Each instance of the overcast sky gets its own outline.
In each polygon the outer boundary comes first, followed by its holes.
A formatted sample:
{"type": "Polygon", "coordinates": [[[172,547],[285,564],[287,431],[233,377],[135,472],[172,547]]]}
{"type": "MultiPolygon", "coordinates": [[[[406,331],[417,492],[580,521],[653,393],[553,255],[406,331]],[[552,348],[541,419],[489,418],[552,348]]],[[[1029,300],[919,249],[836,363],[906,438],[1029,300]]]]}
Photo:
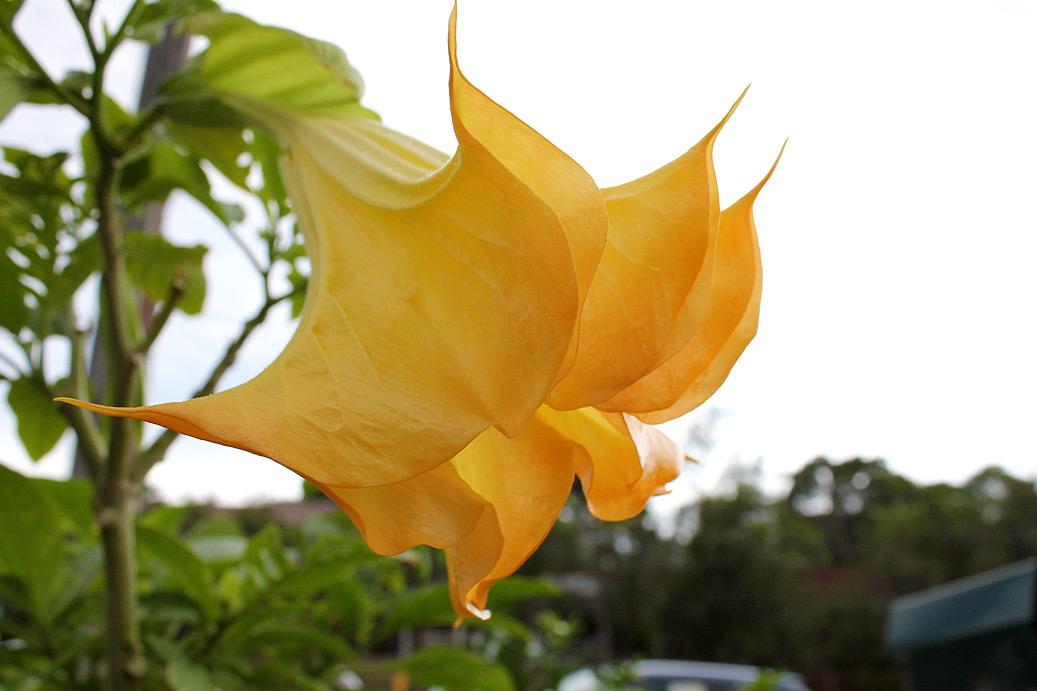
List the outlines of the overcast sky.
{"type": "MultiPolygon", "coordinates": [[[[461,1],[459,29],[460,61],[472,81],[571,155],[604,186],[635,178],[673,159],[700,139],[750,81],[750,93],[716,143],[716,160],[722,204],[733,202],[763,174],[786,136],[791,139],[782,164],[756,205],[765,276],[761,331],[719,393],[707,405],[666,429],[681,438],[687,425],[714,418],[714,445],[680,483],[673,502],[710,487],[734,464],[758,461],[772,488],[813,456],[886,458],[894,470],[921,481],[960,481],[990,463],[1031,478],[1037,470],[1037,325],[1037,224],[1034,207],[1037,153],[1037,2],[1027,0],[825,2],[528,0],[513,3],[461,1]]],[[[447,108],[445,35],[450,0],[224,0],[225,7],[340,44],[367,80],[366,102],[391,126],[450,152],[455,147],[447,108]]],[[[176,318],[151,364],[148,401],[178,400],[189,394],[259,299],[247,267],[204,210],[178,197],[167,216],[167,234],[176,241],[209,243],[210,292],[204,317],[176,318]]],[[[229,502],[297,496],[299,482],[273,462],[194,440],[182,440],[151,476],[154,487],[169,500],[216,498],[229,502]]],[[[86,62],[62,1],[28,0],[15,25],[54,71],[86,62]]],[[[47,150],[76,142],[81,124],[53,108],[23,106],[0,126],[0,142],[47,150]]],[[[34,466],[17,445],[12,419],[5,409],[0,412],[0,460],[21,470],[54,476],[68,472],[69,440],[34,466]]],[[[244,381],[268,363],[292,334],[286,315],[280,314],[246,350],[224,385],[244,381]]],[[[114,64],[110,88],[129,105],[135,99],[143,50],[127,49],[114,64]]],[[[127,3],[114,0],[102,5],[112,17],[127,3]]]]}

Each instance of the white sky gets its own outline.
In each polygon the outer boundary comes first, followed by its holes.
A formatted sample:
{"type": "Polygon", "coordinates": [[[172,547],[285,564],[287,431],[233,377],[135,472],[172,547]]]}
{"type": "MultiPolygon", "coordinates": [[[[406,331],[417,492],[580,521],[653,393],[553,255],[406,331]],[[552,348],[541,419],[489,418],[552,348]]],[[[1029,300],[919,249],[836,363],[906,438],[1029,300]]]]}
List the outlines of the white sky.
{"type": "MultiPolygon", "coordinates": [[[[895,470],[922,481],[959,481],[992,462],[1028,478],[1037,470],[1037,325],[1037,222],[1034,215],[1037,151],[1037,2],[1027,0],[822,2],[725,0],[720,2],[578,0],[511,3],[461,1],[459,59],[471,80],[578,160],[604,186],[639,176],[679,155],[711,127],[748,82],[754,86],[715,147],[723,204],[737,199],[765,171],[786,135],[791,140],[779,170],[756,205],[766,278],[760,333],[719,393],[701,409],[667,428],[680,438],[686,425],[721,410],[714,446],[679,484],[677,499],[711,486],[732,464],[760,461],[764,475],[774,487],[814,455],[885,457],[895,470]]],[[[388,124],[450,152],[454,146],[447,106],[445,32],[450,0],[319,1],[225,0],[224,6],[340,44],[368,82],[366,101],[388,124]]],[[[198,319],[178,318],[161,341],[150,372],[149,402],[181,399],[194,388],[233,333],[259,302],[247,268],[204,209],[179,198],[167,215],[167,232],[175,241],[210,243],[208,311],[198,319]]],[[[298,495],[299,482],[273,462],[194,440],[181,440],[150,478],[161,495],[173,499],[216,497],[227,502],[298,495]]],[[[56,70],[86,62],[62,1],[29,0],[16,22],[46,65],[56,70]]],[[[48,150],[77,141],[79,123],[49,108],[24,106],[0,125],[0,142],[48,150]]],[[[53,475],[68,473],[69,440],[35,466],[20,451],[9,413],[0,412],[0,460],[23,471],[53,475]]],[[[282,313],[246,351],[225,386],[245,380],[271,360],[292,332],[282,313]]],[[[114,65],[110,87],[128,104],[135,99],[143,51],[130,49],[114,65]]],[[[114,17],[123,0],[103,5],[114,17]]]]}

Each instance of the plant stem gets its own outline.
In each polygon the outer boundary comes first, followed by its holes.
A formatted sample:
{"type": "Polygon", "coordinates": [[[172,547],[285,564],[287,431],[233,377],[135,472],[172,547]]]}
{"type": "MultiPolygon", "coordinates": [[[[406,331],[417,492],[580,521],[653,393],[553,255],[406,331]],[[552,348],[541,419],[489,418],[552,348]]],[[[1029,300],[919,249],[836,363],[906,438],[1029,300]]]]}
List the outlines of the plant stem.
{"type": "MultiPolygon", "coordinates": [[[[106,574],[106,612],[109,686],[112,691],[135,690],[144,671],[144,661],[138,623],[134,525],[137,495],[136,486],[129,477],[136,450],[136,440],[132,420],[117,418],[111,420],[109,451],[96,492],[96,513],[101,532],[106,574]]],[[[120,407],[132,404],[140,373],[140,359],[131,337],[126,298],[128,288],[123,247],[122,229],[117,202],[119,151],[113,150],[100,118],[101,99],[94,94],[91,132],[101,154],[97,178],[98,228],[103,257],[102,292],[110,329],[109,352],[111,356],[114,393],[112,403],[120,407]]],[[[95,75],[95,82],[100,83],[102,78],[95,75]]]]}
{"type": "Polygon", "coordinates": [[[86,117],[89,113],[89,106],[82,97],[67,89],[54,80],[42,66],[16,33],[11,23],[0,21],[0,33],[7,35],[20,57],[31,70],[37,73],[47,88],[55,94],[58,98],[72,106],[86,117]]]}
{"type": "Polygon", "coordinates": [[[182,299],[185,291],[185,284],[182,277],[177,276],[170,287],[169,293],[159,309],[152,317],[144,339],[138,349],[141,357],[145,356],[159,336],[170,318],[182,299]]]}
{"type": "Polygon", "coordinates": [[[136,493],[130,490],[130,482],[124,481],[117,483],[106,482],[99,488],[97,518],[100,525],[105,564],[106,590],[106,633],[109,688],[113,691],[127,691],[137,688],[145,666],[139,634],[137,599],[134,528],[136,493]]]}
{"type": "MultiPolygon", "coordinates": [[[[82,409],[72,406],[62,405],[60,409],[77,435],[77,455],[81,455],[83,462],[92,481],[96,482],[107,454],[107,445],[94,419],[82,409]]],[[[89,385],[86,370],[86,346],[87,332],[75,327],[71,337],[69,385],[73,396],[82,400],[88,400],[90,396],[89,385]]],[[[74,322],[74,316],[70,308],[69,320],[74,322]]]]}

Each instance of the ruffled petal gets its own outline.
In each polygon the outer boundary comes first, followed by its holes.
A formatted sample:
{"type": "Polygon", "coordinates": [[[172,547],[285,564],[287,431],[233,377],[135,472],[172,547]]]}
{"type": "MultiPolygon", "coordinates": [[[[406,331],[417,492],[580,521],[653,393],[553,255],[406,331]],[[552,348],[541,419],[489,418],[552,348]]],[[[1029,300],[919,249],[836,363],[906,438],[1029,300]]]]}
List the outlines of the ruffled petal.
{"type": "Polygon", "coordinates": [[[684,458],[678,447],[659,431],[629,416],[602,412],[592,408],[561,412],[543,406],[518,437],[508,439],[495,429],[487,430],[451,461],[421,475],[389,486],[346,488],[316,484],[351,517],[372,549],[380,554],[396,554],[423,543],[446,551],[452,604],[460,617],[484,616],[491,585],[515,572],[546,537],[569,496],[574,476],[580,477],[591,513],[604,520],[623,520],[640,513],[647,501],[677,476],[684,458]]]}
{"type": "Polygon", "coordinates": [[[543,138],[469,84],[457,67],[452,17],[450,34],[452,111],[459,149],[452,158],[370,121],[268,114],[285,148],[284,171],[314,266],[306,306],[295,336],[278,359],[252,381],[203,399],[123,410],[90,405],[97,412],[153,422],[192,436],[262,454],[322,484],[349,488],[382,485],[414,477],[450,459],[482,431],[493,426],[514,437],[544,399],[571,357],[582,295],[587,291],[604,241],[605,219],[599,190],[583,170],[543,138]]]}
{"type": "Polygon", "coordinates": [[[768,173],[754,189],[722,213],[712,290],[706,314],[694,336],[676,356],[601,406],[606,409],[627,411],[650,423],[664,422],[689,412],[710,397],[726,379],[734,364],[757,332],[762,284],[761,259],[752,211],[755,200],[777,166],[777,159],[768,173]]]}
{"type": "Polygon", "coordinates": [[[603,191],[608,215],[608,240],[581,316],[579,345],[573,366],[555,388],[548,402],[558,409],[573,409],[606,401],[680,350],[696,329],[705,309],[712,277],[712,261],[719,215],[717,186],[712,161],[714,140],[741,100],[741,96],[726,115],[695,147],[668,165],[640,179],[603,191]]]}
{"type": "MultiPolygon", "coordinates": [[[[514,573],[546,537],[570,494],[579,449],[544,422],[539,414],[518,437],[508,440],[494,430],[487,431],[452,461],[460,476],[493,507],[502,539],[501,549],[492,569],[483,575],[464,595],[476,612],[485,609],[489,590],[494,583],[514,573]]],[[[478,548],[476,540],[469,540],[448,553],[448,565],[455,570],[457,559],[472,559],[478,548]]]]}
{"type": "Polygon", "coordinates": [[[576,469],[591,514],[602,520],[619,521],[631,518],[643,510],[649,498],[663,492],[666,484],[677,478],[683,465],[684,455],[679,446],[659,430],[623,413],[604,412],[595,408],[584,408],[572,411],[558,411],[544,405],[537,414],[537,418],[550,426],[579,449],[576,459],[576,469]]]}
{"type": "Polygon", "coordinates": [[[575,447],[542,422],[533,420],[519,436],[510,440],[494,429],[487,430],[452,460],[422,475],[392,485],[354,489],[317,485],[351,517],[372,549],[380,554],[395,554],[423,543],[446,551],[452,602],[460,617],[484,616],[488,592],[493,583],[513,573],[545,538],[567,499],[573,482],[575,447]]]}

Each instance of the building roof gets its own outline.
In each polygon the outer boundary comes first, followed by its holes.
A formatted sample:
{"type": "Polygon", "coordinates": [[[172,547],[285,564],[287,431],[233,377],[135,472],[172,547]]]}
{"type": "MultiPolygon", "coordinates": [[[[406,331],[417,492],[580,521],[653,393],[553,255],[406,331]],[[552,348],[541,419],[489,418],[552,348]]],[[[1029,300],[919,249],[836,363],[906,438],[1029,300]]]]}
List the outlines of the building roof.
{"type": "Polygon", "coordinates": [[[1037,558],[1026,560],[895,599],[890,605],[886,631],[886,647],[893,652],[924,648],[1023,626],[1037,626],[1037,558]]]}

